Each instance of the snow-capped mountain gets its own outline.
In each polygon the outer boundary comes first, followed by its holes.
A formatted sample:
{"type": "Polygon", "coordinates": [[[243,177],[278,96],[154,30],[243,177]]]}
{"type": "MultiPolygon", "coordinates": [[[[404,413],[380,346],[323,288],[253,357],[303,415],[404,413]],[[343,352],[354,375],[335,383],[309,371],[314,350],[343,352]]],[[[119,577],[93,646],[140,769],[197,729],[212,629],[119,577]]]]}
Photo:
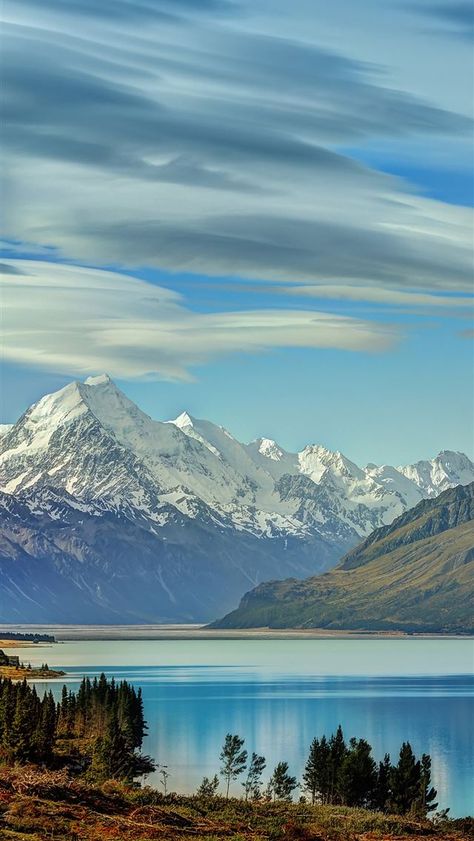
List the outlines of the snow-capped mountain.
{"type": "Polygon", "coordinates": [[[0,585],[0,618],[4,621],[147,621],[205,620],[225,611],[244,591],[264,580],[288,576],[303,577],[331,567],[343,553],[381,524],[386,524],[422,499],[474,479],[474,465],[461,453],[442,452],[433,460],[398,468],[372,465],[362,469],[341,454],[313,444],[299,453],[289,453],[266,437],[246,445],[239,442],[224,428],[184,413],[169,423],[152,420],[121,392],[106,374],[75,383],[39,400],[13,425],[0,427],[0,585]]]}

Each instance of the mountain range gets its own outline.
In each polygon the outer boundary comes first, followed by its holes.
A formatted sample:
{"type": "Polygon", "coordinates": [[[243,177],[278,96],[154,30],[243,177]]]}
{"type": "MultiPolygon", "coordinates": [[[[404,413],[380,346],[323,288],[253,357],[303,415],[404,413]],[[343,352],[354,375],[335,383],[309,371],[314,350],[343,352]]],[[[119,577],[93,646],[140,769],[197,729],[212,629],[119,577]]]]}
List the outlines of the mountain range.
{"type": "Polygon", "coordinates": [[[421,501],[435,497],[445,489],[474,481],[474,464],[462,453],[446,451],[432,459],[397,468],[370,464],[361,468],[342,454],[316,444],[292,454],[265,437],[244,445],[221,426],[183,414],[169,423],[152,420],[121,392],[106,374],[76,382],[39,400],[14,424],[0,427],[0,620],[4,622],[136,622],[207,621],[231,609],[245,591],[265,580],[292,576],[299,579],[330,569],[347,550],[421,501]]]}
{"type": "Polygon", "coordinates": [[[434,499],[425,500],[396,519],[391,525],[380,528],[354,549],[348,552],[334,570],[302,581],[291,579],[264,583],[245,595],[237,609],[212,626],[221,628],[266,627],[278,628],[282,627],[369,630],[392,630],[455,633],[474,632],[474,483],[447,490],[434,499]]]}

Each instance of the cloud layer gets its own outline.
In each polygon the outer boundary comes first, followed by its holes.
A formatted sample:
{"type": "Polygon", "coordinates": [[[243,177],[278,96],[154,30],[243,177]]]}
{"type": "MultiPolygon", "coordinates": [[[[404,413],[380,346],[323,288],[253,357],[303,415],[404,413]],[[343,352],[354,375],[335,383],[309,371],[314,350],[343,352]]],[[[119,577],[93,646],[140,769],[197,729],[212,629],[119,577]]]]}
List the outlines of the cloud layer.
{"type": "Polygon", "coordinates": [[[283,37],[267,15],[265,28],[258,17],[259,5],[211,0],[205,2],[149,0],[62,3],[57,0],[26,0],[22,5],[6,0],[4,8],[4,141],[10,173],[4,184],[8,205],[6,237],[56,249],[65,257],[89,263],[140,266],[260,279],[428,290],[468,290],[471,285],[472,212],[415,196],[406,183],[361,165],[338,149],[380,138],[425,138],[470,136],[471,119],[392,86],[381,68],[321,45],[310,31],[307,38],[283,37]]]}
{"type": "Polygon", "coordinates": [[[11,260],[2,265],[3,350],[4,360],[52,371],[78,375],[105,370],[114,376],[127,377],[153,376],[168,379],[190,379],[192,367],[225,354],[240,352],[256,353],[284,347],[334,348],[351,351],[381,351],[391,346],[397,337],[396,329],[374,322],[313,311],[266,309],[232,312],[196,313],[187,308],[178,293],[119,273],[37,261],[11,260]]]}

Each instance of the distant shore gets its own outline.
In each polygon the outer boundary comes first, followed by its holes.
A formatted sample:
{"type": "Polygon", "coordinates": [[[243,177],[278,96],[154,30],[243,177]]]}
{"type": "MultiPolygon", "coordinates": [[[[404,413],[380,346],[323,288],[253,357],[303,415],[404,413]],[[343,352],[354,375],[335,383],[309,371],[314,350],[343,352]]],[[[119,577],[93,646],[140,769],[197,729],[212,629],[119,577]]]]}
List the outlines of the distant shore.
{"type": "Polygon", "coordinates": [[[11,666],[0,666],[0,678],[13,680],[14,681],[21,681],[25,679],[28,681],[45,680],[50,680],[65,676],[66,672],[54,669],[47,669],[32,667],[29,668],[21,664],[19,667],[11,666]]]}
{"type": "MultiPolygon", "coordinates": [[[[466,639],[474,639],[473,635],[424,633],[411,633],[391,631],[334,630],[320,629],[279,629],[263,628],[241,629],[208,629],[205,625],[195,624],[148,625],[18,625],[4,626],[4,630],[44,633],[48,632],[53,633],[56,641],[131,640],[176,639],[191,640],[196,639],[224,640],[300,639],[466,639]]],[[[42,644],[11,640],[0,640],[0,647],[25,647],[31,645],[37,647],[42,644]]]]}
{"type": "Polygon", "coordinates": [[[0,639],[0,649],[11,648],[20,648],[38,646],[38,644],[32,641],[9,639],[0,639]]]}

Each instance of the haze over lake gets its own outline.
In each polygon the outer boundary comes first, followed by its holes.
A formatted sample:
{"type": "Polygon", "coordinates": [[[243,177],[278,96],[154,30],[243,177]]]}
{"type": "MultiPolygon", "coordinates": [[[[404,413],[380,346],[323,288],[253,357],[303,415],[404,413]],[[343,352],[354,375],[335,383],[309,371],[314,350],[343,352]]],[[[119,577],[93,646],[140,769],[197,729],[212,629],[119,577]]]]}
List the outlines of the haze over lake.
{"type": "MultiPolygon", "coordinates": [[[[280,758],[288,761],[292,772],[300,777],[311,738],[331,733],[341,722],[346,736],[364,737],[372,744],[377,761],[387,749],[394,759],[403,740],[410,740],[417,755],[426,752],[432,755],[434,784],[438,789],[439,808],[450,806],[452,817],[473,813],[471,782],[474,774],[473,673],[474,646],[472,639],[213,639],[105,640],[64,642],[53,646],[19,650],[19,655],[35,664],[44,661],[67,671],[66,682],[72,686],[85,674],[93,677],[101,672],[142,686],[149,731],[143,749],[169,768],[169,788],[184,792],[194,791],[204,775],[213,775],[219,768],[218,752],[227,731],[245,736],[247,748],[266,755],[269,770],[280,758]]],[[[64,680],[37,685],[40,690],[51,687],[58,697],[64,680]]],[[[159,786],[157,773],[149,781],[159,786]]],[[[233,789],[237,795],[241,790],[238,784],[233,789]]]]}

